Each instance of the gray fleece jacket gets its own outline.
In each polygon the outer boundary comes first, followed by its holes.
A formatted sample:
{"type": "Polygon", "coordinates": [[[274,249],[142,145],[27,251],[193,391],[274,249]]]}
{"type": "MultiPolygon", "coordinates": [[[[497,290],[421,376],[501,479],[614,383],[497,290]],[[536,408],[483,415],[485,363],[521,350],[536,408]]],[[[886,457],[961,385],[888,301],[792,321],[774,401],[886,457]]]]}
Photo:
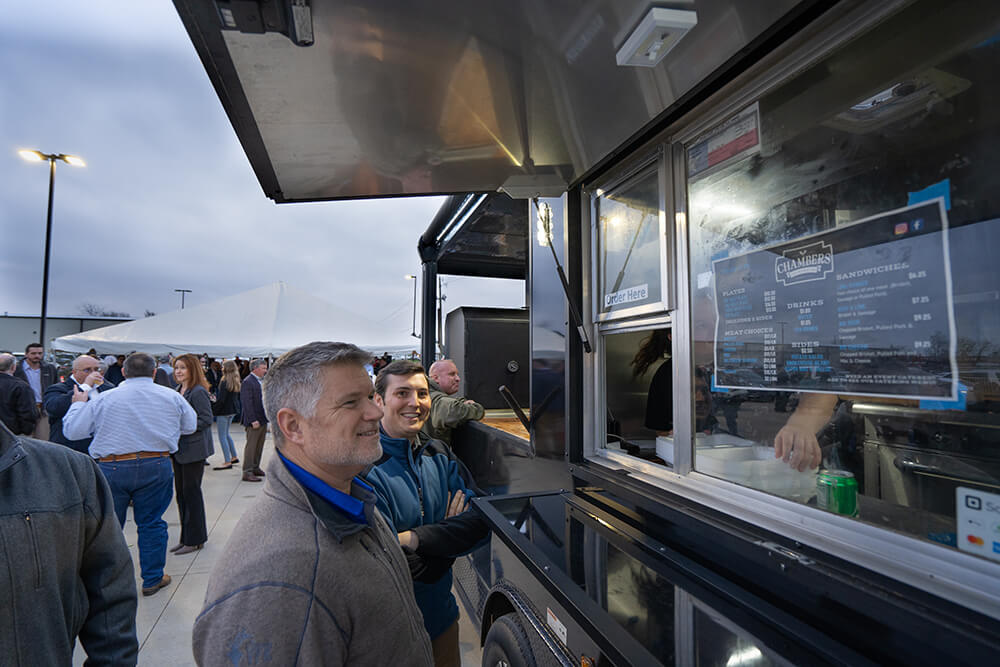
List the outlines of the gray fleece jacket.
{"type": "Polygon", "coordinates": [[[276,455],[269,465],[263,493],[241,518],[210,577],[204,608],[194,623],[193,638],[194,655],[198,665],[302,665],[401,666],[428,667],[433,664],[430,642],[414,597],[409,571],[395,534],[375,507],[375,495],[355,482],[351,495],[363,501],[367,525],[355,522],[320,497],[303,487],[276,455]]]}

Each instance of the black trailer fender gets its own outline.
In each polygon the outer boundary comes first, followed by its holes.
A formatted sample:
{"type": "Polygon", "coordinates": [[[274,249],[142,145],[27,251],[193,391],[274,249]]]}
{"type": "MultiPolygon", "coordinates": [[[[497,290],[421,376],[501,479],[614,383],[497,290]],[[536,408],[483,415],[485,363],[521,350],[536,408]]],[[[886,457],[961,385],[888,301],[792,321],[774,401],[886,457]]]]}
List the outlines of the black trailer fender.
{"type": "Polygon", "coordinates": [[[575,662],[562,646],[518,589],[504,579],[493,586],[484,604],[481,619],[481,630],[480,643],[484,646],[491,627],[499,619],[510,614],[515,614],[521,626],[528,636],[535,664],[540,667],[546,666],[575,667],[575,662]]]}

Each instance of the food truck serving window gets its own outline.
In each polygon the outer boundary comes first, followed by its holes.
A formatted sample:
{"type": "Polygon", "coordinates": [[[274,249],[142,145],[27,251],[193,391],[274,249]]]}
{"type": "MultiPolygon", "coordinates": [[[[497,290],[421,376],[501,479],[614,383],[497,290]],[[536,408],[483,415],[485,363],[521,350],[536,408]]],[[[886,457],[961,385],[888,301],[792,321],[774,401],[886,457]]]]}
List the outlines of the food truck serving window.
{"type": "Polygon", "coordinates": [[[607,192],[601,192],[593,199],[596,243],[595,265],[597,272],[596,308],[598,319],[603,320],[665,311],[669,306],[668,297],[670,293],[666,261],[668,246],[665,219],[663,212],[662,160],[658,157],[637,173],[607,192]]]}
{"type": "Polygon", "coordinates": [[[1000,561],[1000,514],[988,510],[1000,506],[1000,262],[1000,190],[997,185],[1000,114],[1000,4],[975,2],[975,11],[957,6],[943,14],[939,3],[916,2],[731,116],[685,141],[694,407],[694,469],[704,474],[1000,561]]]}

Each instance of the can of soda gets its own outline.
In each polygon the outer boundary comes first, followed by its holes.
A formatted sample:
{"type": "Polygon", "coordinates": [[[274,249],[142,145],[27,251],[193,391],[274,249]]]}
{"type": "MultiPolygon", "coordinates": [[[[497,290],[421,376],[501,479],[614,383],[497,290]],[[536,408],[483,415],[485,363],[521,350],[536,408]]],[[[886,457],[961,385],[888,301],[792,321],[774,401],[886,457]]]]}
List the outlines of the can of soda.
{"type": "Polygon", "coordinates": [[[817,478],[817,504],[822,509],[847,516],[857,516],[857,481],[850,471],[825,469],[820,471],[817,478]]]}

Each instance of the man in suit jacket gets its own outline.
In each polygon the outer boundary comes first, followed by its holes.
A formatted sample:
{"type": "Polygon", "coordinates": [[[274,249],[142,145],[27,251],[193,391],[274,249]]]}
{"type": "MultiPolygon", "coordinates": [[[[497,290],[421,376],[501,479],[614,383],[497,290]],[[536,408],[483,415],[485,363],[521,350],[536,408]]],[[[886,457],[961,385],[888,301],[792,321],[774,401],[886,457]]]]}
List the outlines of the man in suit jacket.
{"type": "Polygon", "coordinates": [[[102,392],[115,387],[114,383],[106,380],[99,371],[99,363],[96,358],[86,355],[81,355],[74,360],[71,375],[64,381],[50,385],[44,392],[44,408],[48,416],[50,428],[50,441],[62,444],[87,455],[92,438],[88,437],[80,440],[71,440],[63,434],[62,419],[71,406],[75,386],[86,392],[95,391],[102,392]]]}
{"type": "Polygon", "coordinates": [[[41,343],[30,343],[25,349],[25,356],[23,361],[16,366],[14,376],[27,382],[34,392],[34,403],[39,415],[32,437],[42,440],[49,440],[49,423],[45,416],[43,405],[43,396],[45,389],[57,381],[57,371],[54,365],[43,362],[44,349],[41,343]]]}
{"type": "Polygon", "coordinates": [[[0,354],[0,421],[4,424],[16,435],[30,435],[33,431],[38,418],[32,390],[25,381],[13,377],[14,369],[17,364],[15,357],[8,353],[0,354]]]}
{"type": "Polygon", "coordinates": [[[260,467],[263,446],[266,435],[268,421],[263,407],[261,378],[267,373],[268,364],[266,359],[255,359],[250,364],[250,373],[242,382],[240,396],[242,407],[242,415],[241,422],[246,430],[246,442],[243,460],[243,481],[256,482],[263,482],[264,473],[260,467]]]}

